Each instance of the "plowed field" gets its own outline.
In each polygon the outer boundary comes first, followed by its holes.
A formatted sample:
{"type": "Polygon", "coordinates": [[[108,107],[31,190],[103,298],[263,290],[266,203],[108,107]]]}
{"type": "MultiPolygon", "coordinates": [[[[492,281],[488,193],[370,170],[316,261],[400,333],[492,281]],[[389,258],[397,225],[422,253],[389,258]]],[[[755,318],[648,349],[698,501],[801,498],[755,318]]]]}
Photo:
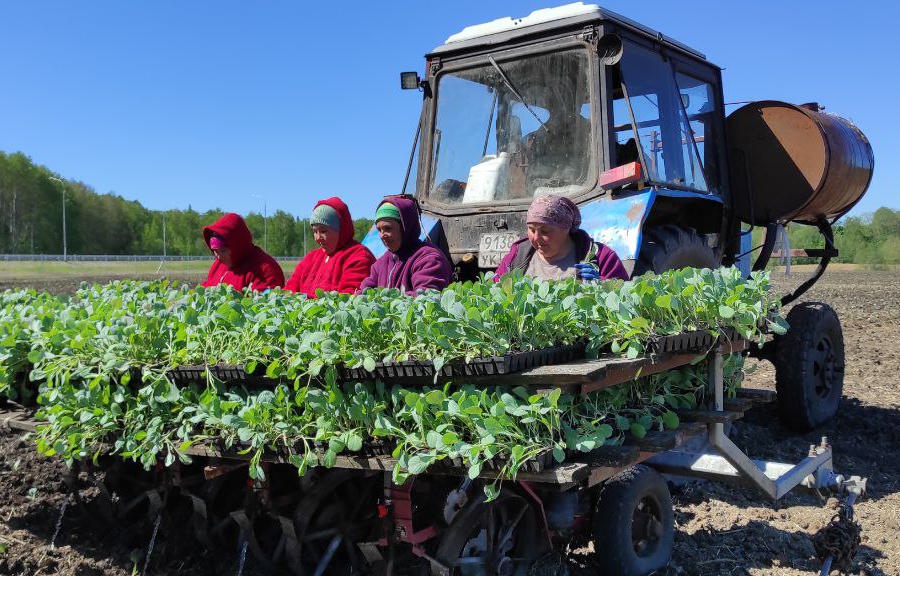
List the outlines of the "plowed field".
{"type": "MultiPolygon", "coordinates": [[[[835,271],[830,271],[803,300],[824,300],[836,308],[843,326],[846,348],[845,396],[837,419],[808,435],[797,435],[778,424],[775,406],[755,408],[737,426],[732,439],[751,456],[795,463],[824,435],[833,443],[837,472],[869,477],[868,495],[856,504],[856,514],[862,526],[862,545],[853,570],[858,573],[900,575],[900,403],[900,271],[835,271]]],[[[675,551],[666,574],[815,574],[820,566],[815,559],[811,536],[835,514],[836,502],[793,493],[774,506],[753,492],[712,483],[690,483],[674,489],[677,527],[675,551]]],[[[120,532],[84,515],[77,507],[68,507],[53,549],[51,545],[65,494],[60,463],[38,457],[20,432],[0,432],[0,574],[129,574],[142,572],[150,532],[120,532]]],[[[160,574],[228,574],[236,571],[238,556],[210,555],[187,536],[185,523],[169,522],[162,524],[147,573],[160,574]]],[[[774,371],[768,363],[760,363],[745,385],[774,390],[774,371]]],[[[586,544],[570,552],[572,573],[591,573],[591,546],[586,544]]],[[[796,272],[789,278],[775,275],[776,285],[786,292],[806,275],[796,272]]],[[[77,281],[55,279],[43,285],[64,293],[77,287],[77,281]]],[[[41,285],[41,281],[19,281],[12,285],[41,285]]],[[[249,559],[244,572],[253,573],[257,567],[249,559]]]]}

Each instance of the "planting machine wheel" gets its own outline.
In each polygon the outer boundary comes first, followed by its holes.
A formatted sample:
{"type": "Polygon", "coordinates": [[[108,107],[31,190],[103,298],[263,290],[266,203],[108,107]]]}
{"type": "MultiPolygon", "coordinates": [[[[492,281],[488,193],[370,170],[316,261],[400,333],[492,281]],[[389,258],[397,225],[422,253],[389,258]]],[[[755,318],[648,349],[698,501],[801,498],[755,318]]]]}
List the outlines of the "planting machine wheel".
{"type": "Polygon", "coordinates": [[[369,566],[358,546],[362,542],[370,541],[379,533],[377,504],[384,478],[352,471],[339,470],[325,473],[297,507],[294,516],[295,531],[300,544],[300,574],[311,575],[342,575],[365,574],[369,571],[369,566]]]}
{"type": "Polygon", "coordinates": [[[645,233],[638,259],[635,264],[633,275],[637,276],[648,272],[661,273],[669,270],[687,267],[699,267],[716,268],[722,265],[713,248],[709,247],[706,237],[698,233],[693,229],[670,225],[664,225],[652,229],[645,233]]]}
{"type": "Polygon", "coordinates": [[[442,537],[435,556],[438,562],[448,567],[448,571],[433,570],[434,574],[464,575],[506,575],[527,574],[533,562],[549,550],[549,542],[542,526],[540,513],[529,499],[522,495],[504,489],[494,501],[488,503],[483,493],[473,498],[456,516],[442,537]]]}
{"type": "Polygon", "coordinates": [[[786,317],[790,327],[787,333],[778,340],[775,352],[776,384],[780,418],[789,428],[806,432],[824,423],[835,415],[842,395],[844,371],[844,346],[841,326],[837,314],[828,304],[814,302],[806,302],[795,305],[786,317]]]}
{"type": "Polygon", "coordinates": [[[643,575],[666,566],[671,556],[674,540],[674,515],[672,501],[665,481],[656,471],[647,466],[636,465],[609,479],[601,488],[593,517],[593,537],[597,564],[602,574],[615,575],[643,575]]]}

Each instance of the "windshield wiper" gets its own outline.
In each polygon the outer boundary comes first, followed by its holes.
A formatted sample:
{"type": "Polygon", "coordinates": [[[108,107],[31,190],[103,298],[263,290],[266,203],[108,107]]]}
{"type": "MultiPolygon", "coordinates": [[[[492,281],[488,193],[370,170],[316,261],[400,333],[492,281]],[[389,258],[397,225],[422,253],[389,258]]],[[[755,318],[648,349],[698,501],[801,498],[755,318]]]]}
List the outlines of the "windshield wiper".
{"type": "Polygon", "coordinates": [[[548,131],[543,121],[538,116],[517,90],[501,68],[491,54],[488,56],[489,61],[498,73],[504,83],[517,99],[531,114],[545,131],[548,131]]]}

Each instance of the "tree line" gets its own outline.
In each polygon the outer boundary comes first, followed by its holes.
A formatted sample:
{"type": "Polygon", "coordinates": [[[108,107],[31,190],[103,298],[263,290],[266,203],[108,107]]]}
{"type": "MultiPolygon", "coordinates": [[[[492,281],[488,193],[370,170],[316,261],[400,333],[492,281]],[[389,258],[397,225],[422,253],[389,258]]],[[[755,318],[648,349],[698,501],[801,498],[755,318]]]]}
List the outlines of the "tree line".
{"type": "MultiPolygon", "coordinates": [[[[72,254],[161,255],[185,256],[209,254],[201,235],[201,228],[212,223],[225,213],[219,209],[199,212],[192,209],[155,211],[115,194],[100,194],[82,182],[64,180],[45,166],[36,164],[23,153],[0,153],[0,254],[62,254],[62,234],[63,188],[65,188],[67,253],[72,254]]],[[[301,256],[316,246],[307,220],[279,210],[266,218],[261,214],[252,212],[243,216],[253,235],[255,243],[274,256],[301,256]]],[[[360,241],[373,223],[368,219],[355,219],[355,238],[360,241]]]]}
{"type": "MultiPolygon", "coordinates": [[[[147,209],[138,202],[113,194],[99,194],[83,182],[53,180],[59,176],[43,165],[36,165],[25,154],[0,152],[0,254],[62,254],[62,191],[66,190],[67,247],[70,254],[155,255],[203,255],[208,253],[200,233],[202,227],[212,223],[224,214],[219,210],[199,212],[192,209],[157,211],[147,209]]],[[[834,227],[835,243],[840,253],[837,262],[872,264],[900,264],[900,212],[883,206],[870,215],[845,218],[834,227]]],[[[244,216],[256,243],[275,256],[302,256],[315,245],[307,221],[280,210],[267,218],[252,212],[244,216]]],[[[822,248],[824,243],[815,228],[791,223],[788,230],[792,248],[822,248]]],[[[372,224],[372,220],[356,218],[355,223],[356,240],[361,240],[372,224]]],[[[760,228],[754,231],[754,245],[760,244],[760,228]]]]}
{"type": "MultiPolygon", "coordinates": [[[[833,227],[834,235],[834,243],[840,255],[833,262],[876,265],[900,264],[900,211],[885,207],[881,207],[871,214],[844,218],[833,227]]],[[[824,240],[815,227],[798,224],[790,224],[787,228],[791,249],[824,248],[824,240]]],[[[754,232],[754,246],[761,244],[761,229],[757,228],[754,232]]],[[[818,262],[818,259],[798,258],[793,262],[818,262]]]]}

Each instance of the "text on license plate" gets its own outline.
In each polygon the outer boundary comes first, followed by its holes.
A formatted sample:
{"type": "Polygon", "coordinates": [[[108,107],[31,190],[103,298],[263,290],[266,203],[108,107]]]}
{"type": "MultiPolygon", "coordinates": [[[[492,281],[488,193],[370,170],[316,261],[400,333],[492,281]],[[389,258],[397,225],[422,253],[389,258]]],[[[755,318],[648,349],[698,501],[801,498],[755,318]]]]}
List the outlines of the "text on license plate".
{"type": "Polygon", "coordinates": [[[479,245],[478,262],[480,268],[493,268],[498,266],[502,259],[508,252],[513,244],[520,236],[513,232],[499,232],[482,234],[479,245]]]}

